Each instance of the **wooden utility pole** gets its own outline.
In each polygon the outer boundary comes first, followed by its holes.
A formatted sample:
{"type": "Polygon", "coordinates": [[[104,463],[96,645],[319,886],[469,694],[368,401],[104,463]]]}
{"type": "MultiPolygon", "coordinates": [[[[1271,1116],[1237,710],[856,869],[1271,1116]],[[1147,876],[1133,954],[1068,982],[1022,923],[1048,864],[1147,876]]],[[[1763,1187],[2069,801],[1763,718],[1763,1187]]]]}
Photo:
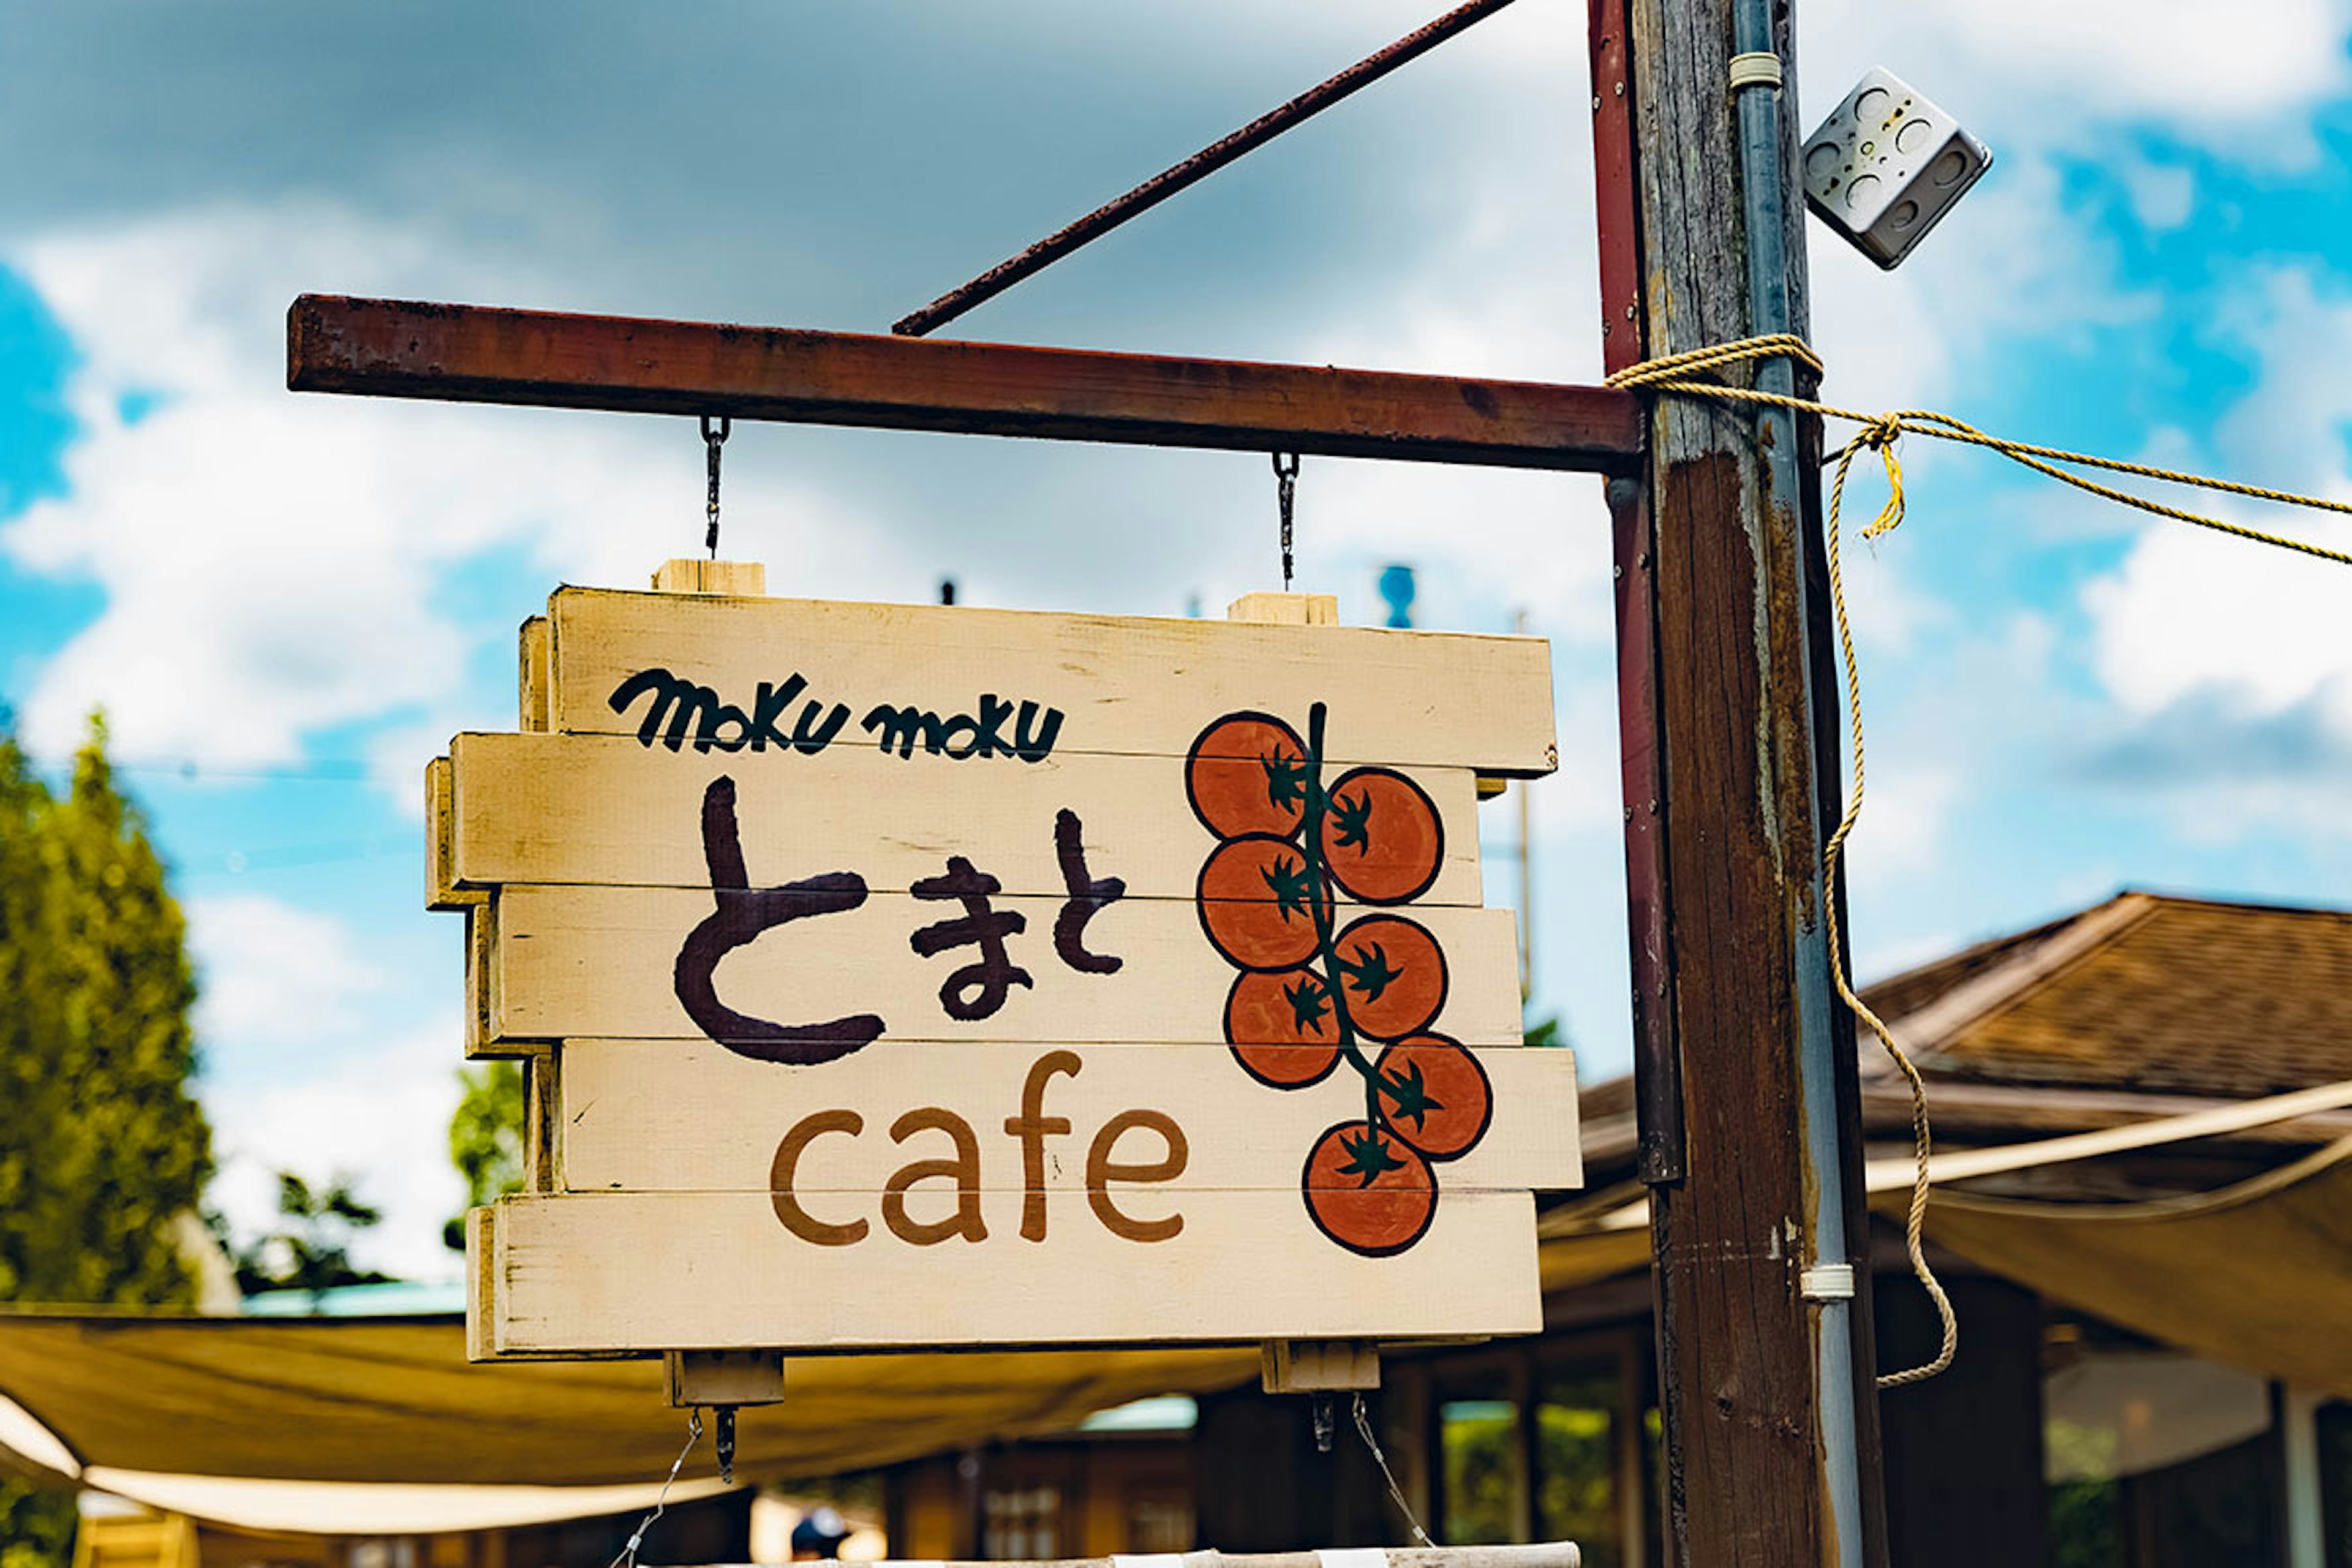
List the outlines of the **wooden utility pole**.
{"type": "MultiPolygon", "coordinates": [[[[1818,422],[1664,396],[1654,411],[1647,473],[1610,482],[1618,584],[1621,710],[1643,1176],[1652,1194],[1670,1561],[1696,1567],[1884,1563],[1867,1252],[1852,1023],[1832,994],[1822,847],[1838,793],[1835,705],[1822,567],[1818,422]]],[[[1591,0],[1595,146],[1606,361],[1611,370],[1682,350],[1808,327],[1790,0],[1591,0]],[[1732,57],[1749,56],[1743,78],[1762,82],[1734,89],[1732,57]]],[[[1790,390],[1784,360],[1761,368],[1756,384],[1790,390]]]]}

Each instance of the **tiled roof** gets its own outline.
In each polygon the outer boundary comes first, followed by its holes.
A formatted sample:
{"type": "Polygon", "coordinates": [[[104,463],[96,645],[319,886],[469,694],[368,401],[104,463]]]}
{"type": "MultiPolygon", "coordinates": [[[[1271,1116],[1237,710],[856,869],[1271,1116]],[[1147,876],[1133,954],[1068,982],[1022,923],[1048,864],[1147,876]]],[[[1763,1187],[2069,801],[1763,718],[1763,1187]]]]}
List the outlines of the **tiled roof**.
{"type": "Polygon", "coordinates": [[[1895,1022],[1931,1079],[2244,1099],[2352,1078],[2352,912],[2206,900],[2129,892],[2079,914],[1874,985],[1866,998],[1895,1022]]]}
{"type": "Polygon", "coordinates": [[[1864,1000],[1885,1018],[1906,1016],[1962,984],[1979,978],[2039,949],[2050,938],[2071,928],[2084,911],[2063,917],[2021,932],[1990,939],[1921,966],[1879,981],[1864,989],[1864,1000]]]}
{"type": "MultiPolygon", "coordinates": [[[[1969,1145],[2116,1125],[2352,1079],[2352,911],[2211,900],[2128,891],[2077,913],[1980,944],[1868,986],[1863,995],[1892,1025],[1927,1078],[1937,1132],[1969,1145]]],[[[1591,1086],[1582,1097],[1587,1161],[1602,1173],[1631,1161],[1634,1133],[1631,1075],[1591,1086]]],[[[1864,1128],[1872,1138],[1907,1138],[1909,1092],[1876,1042],[1864,1032],[1859,1042],[1864,1128]]],[[[2352,1114],[2332,1111],[2246,1132],[2249,1141],[2309,1144],[2352,1131],[2352,1114]]]]}

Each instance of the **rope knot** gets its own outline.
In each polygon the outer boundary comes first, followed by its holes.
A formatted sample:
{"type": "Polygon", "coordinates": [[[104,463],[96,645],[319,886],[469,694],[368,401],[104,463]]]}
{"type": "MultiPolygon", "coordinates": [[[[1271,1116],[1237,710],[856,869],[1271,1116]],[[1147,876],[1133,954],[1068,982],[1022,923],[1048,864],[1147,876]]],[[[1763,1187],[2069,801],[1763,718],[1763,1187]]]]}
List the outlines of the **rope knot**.
{"type": "Polygon", "coordinates": [[[1901,413],[1890,413],[1864,420],[1844,448],[1838,465],[1837,488],[1842,491],[1847,467],[1857,451],[1874,450],[1881,456],[1888,484],[1888,497],[1873,521],[1861,531],[1861,537],[1870,541],[1898,527],[1905,517],[1905,491],[1897,446],[1906,429],[1901,413]]]}

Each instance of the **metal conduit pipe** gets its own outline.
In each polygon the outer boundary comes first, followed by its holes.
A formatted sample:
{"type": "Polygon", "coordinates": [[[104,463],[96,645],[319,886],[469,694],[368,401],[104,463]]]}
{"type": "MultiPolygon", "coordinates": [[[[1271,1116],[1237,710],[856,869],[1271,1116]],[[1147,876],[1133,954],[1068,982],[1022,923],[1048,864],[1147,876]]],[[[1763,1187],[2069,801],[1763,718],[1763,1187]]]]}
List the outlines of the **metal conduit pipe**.
{"type": "MultiPolygon", "coordinates": [[[[1812,1210],[1807,1230],[1812,1252],[1800,1258],[1801,1278],[1814,1326],[1815,1385],[1825,1479],[1826,1536],[1836,1543],[1836,1563],[1846,1568],[1863,1563],[1863,1506],[1854,1404],[1854,1258],[1847,1233],[1843,1166],[1838,1134],[1835,1037],[1825,922],[1817,921],[1802,941],[1799,1079],[1803,1120],[1801,1155],[1812,1210]]],[[[1789,63],[1780,53],[1773,25],[1774,0],[1734,0],[1734,47],[1741,56],[1769,56],[1776,65],[1737,72],[1732,88],[1741,153],[1739,173],[1748,276],[1749,332],[1759,336],[1797,331],[1791,302],[1789,196],[1794,186],[1784,155],[1783,103],[1789,63]]],[[[1797,416],[1785,407],[1764,406],[1755,416],[1769,526],[1801,527],[1797,416]]],[[[1783,355],[1759,362],[1756,384],[1761,391],[1794,395],[1794,365],[1783,355]]],[[[1834,892],[1823,878],[1813,908],[1822,910],[1834,892]]],[[[1801,228],[1795,261],[1802,265],[1801,228]]]]}

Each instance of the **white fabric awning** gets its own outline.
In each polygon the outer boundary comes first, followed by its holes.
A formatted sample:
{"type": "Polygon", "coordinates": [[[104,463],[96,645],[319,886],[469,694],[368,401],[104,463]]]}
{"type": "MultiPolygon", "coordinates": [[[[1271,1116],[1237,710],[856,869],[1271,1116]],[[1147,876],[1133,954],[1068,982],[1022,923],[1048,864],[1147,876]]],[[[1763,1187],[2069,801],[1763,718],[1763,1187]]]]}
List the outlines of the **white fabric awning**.
{"type": "MultiPolygon", "coordinates": [[[[338,1531],[456,1530],[610,1512],[647,1506],[687,1436],[687,1415],[667,1406],[658,1361],[468,1364],[462,1321],[453,1316],[400,1320],[203,1319],[0,1312],[0,1394],[16,1406],[16,1419],[0,1414],[0,1460],[205,1520],[248,1529],[338,1531]]],[[[1255,1348],[903,1354],[797,1360],[789,1365],[784,1403],[740,1412],[737,1471],[744,1481],[805,1479],[879,1465],[988,1438],[1071,1428],[1093,1412],[1151,1394],[1213,1391],[1256,1374],[1255,1348]]],[[[715,1492],[711,1440],[706,1436],[673,1499],[715,1492]]]]}

